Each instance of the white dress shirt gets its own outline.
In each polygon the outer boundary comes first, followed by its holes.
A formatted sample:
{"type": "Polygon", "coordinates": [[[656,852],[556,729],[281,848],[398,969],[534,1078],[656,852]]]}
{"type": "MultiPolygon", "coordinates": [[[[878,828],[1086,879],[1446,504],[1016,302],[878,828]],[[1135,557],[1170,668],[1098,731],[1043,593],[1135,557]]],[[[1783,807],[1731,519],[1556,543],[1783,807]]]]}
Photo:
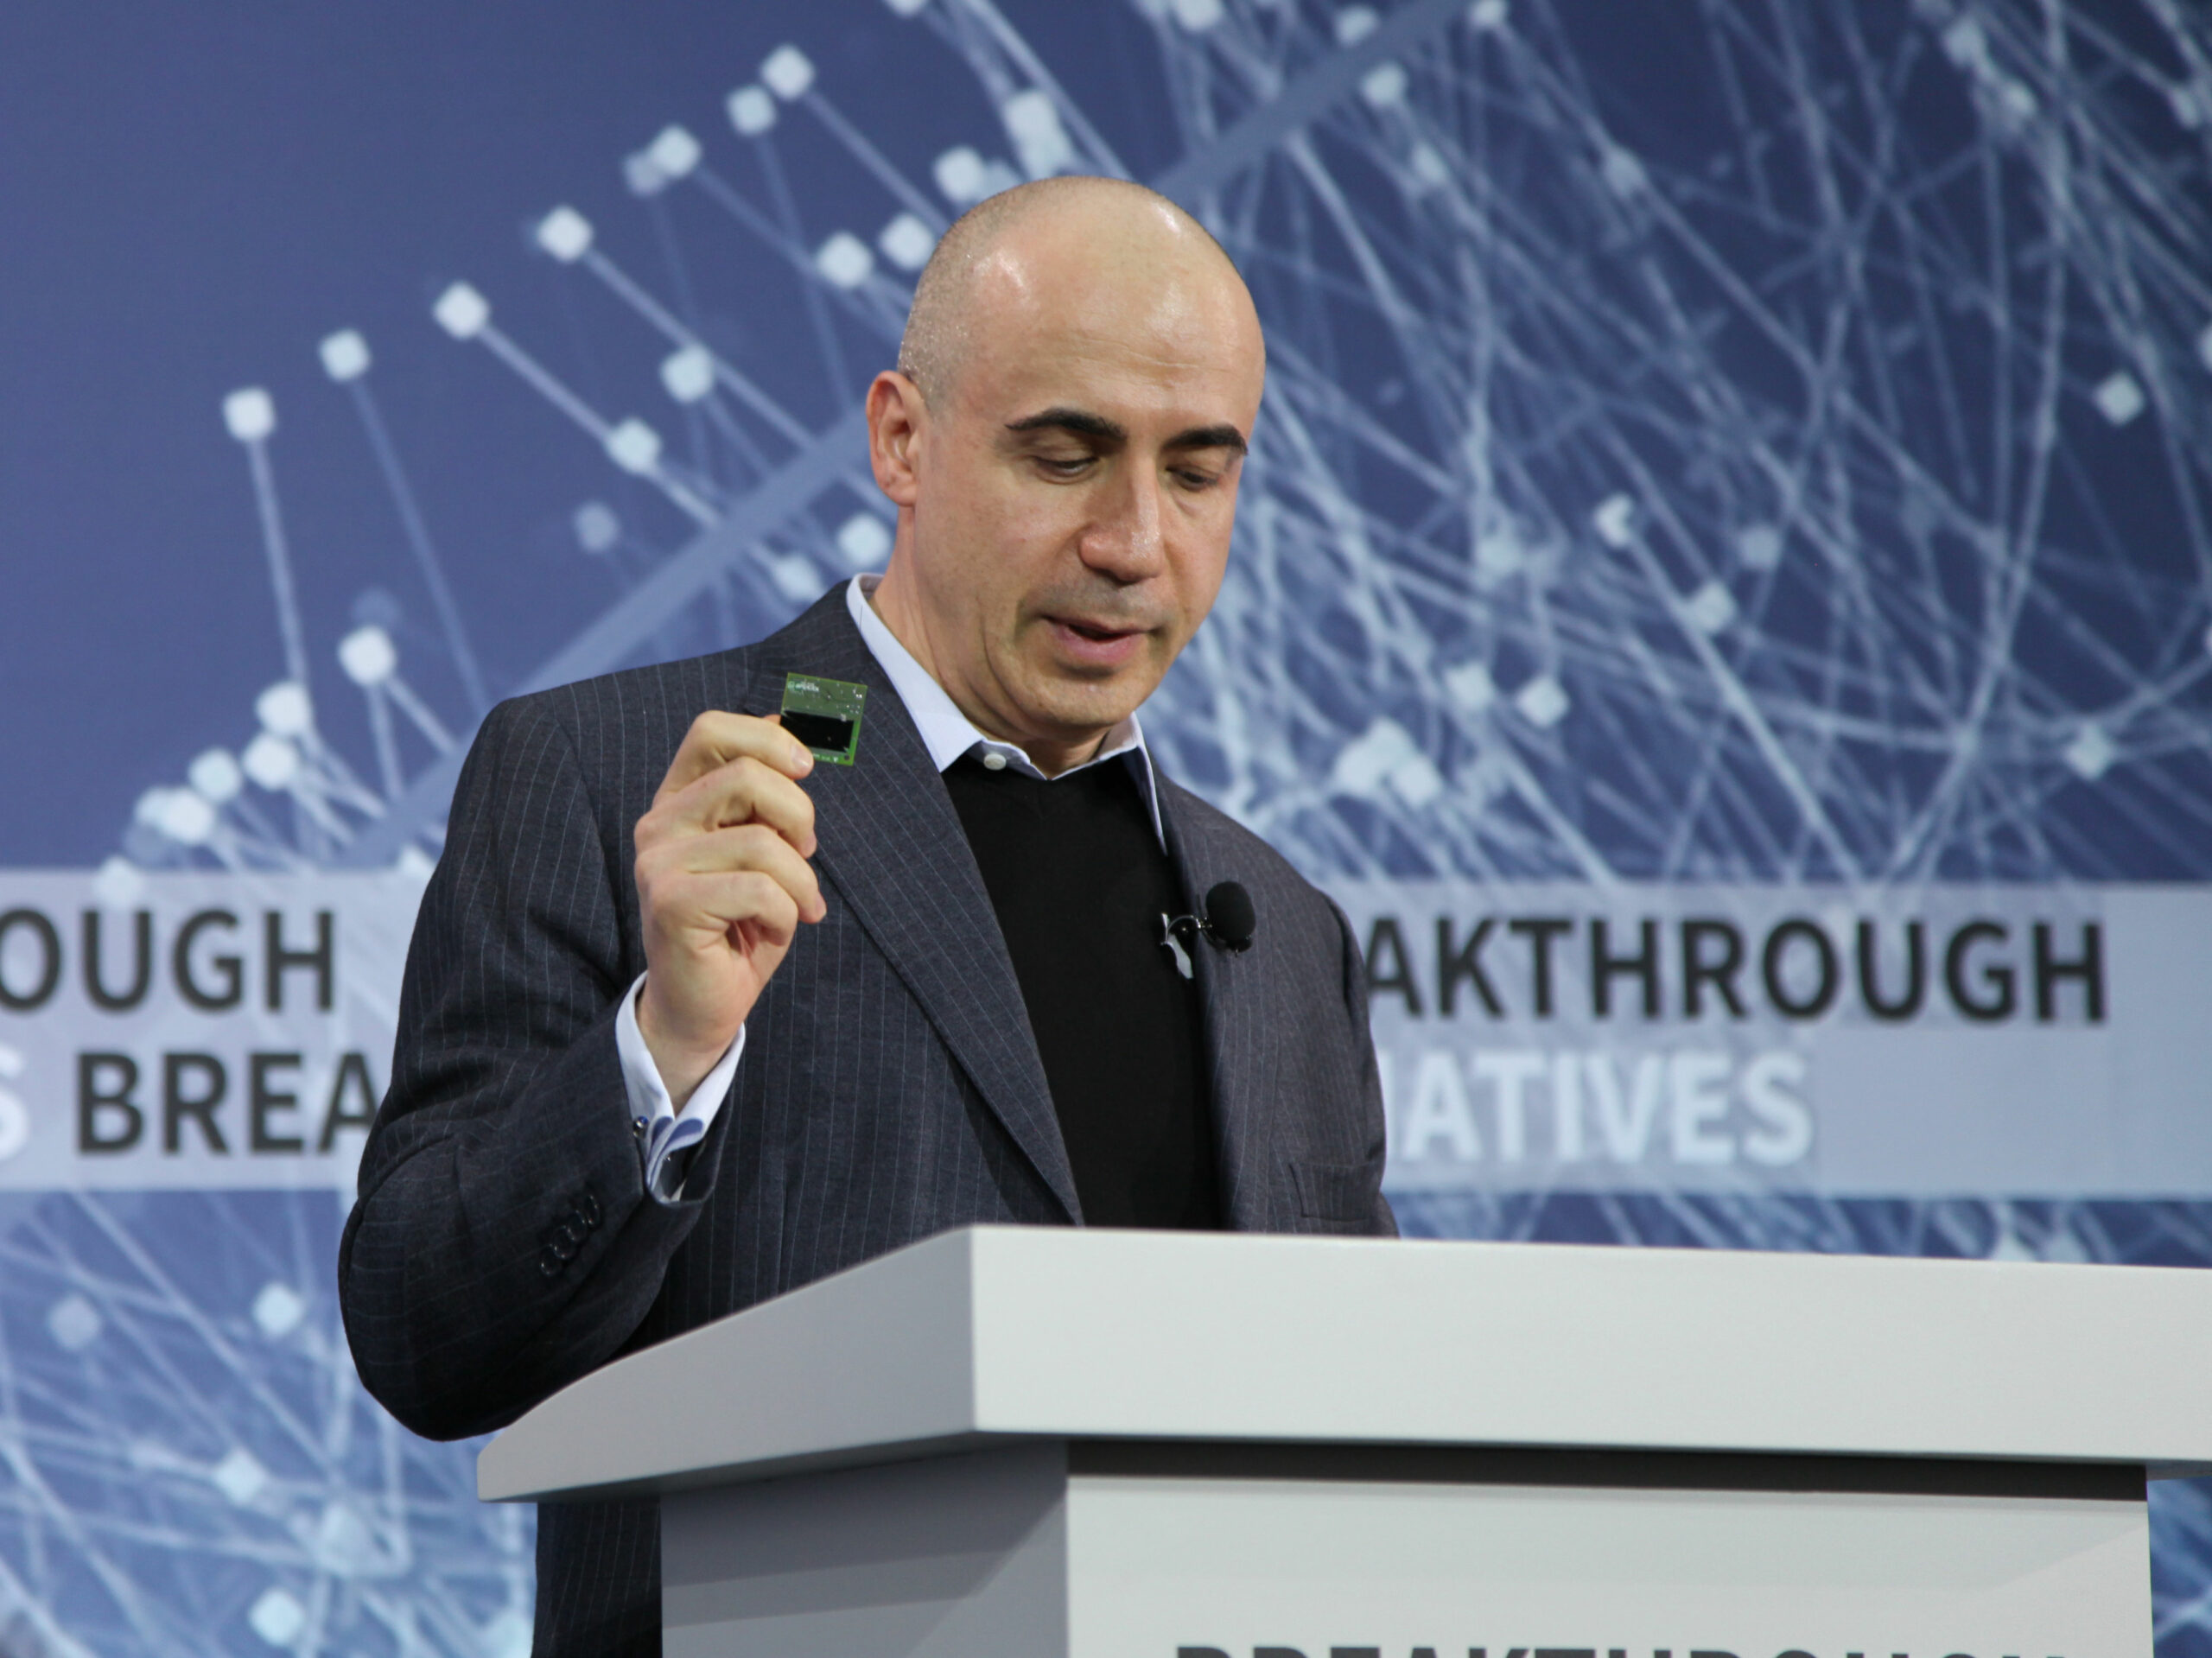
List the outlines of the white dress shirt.
{"type": "MultiPolygon", "coordinates": [[[[682,1184],[670,1178],[671,1156],[703,1140],[731,1087],[747,1038],[742,1027],[728,1049],[677,1111],[638,1026],[637,1009],[646,976],[642,973],[626,994],[616,1022],[616,1041],[633,1125],[639,1137],[647,1191],[659,1202],[674,1201],[682,1184]]],[[[870,652],[905,706],[940,774],[972,752],[991,770],[1010,769],[1044,781],[1044,774],[1023,749],[980,732],[878,616],[868,597],[881,577],[871,575],[855,576],[845,591],[849,610],[870,652]]],[[[1064,777],[1126,756],[1164,848],[1165,841],[1154,769],[1140,725],[1134,714],[1108,732],[1093,759],[1058,775],[1064,777]]]]}

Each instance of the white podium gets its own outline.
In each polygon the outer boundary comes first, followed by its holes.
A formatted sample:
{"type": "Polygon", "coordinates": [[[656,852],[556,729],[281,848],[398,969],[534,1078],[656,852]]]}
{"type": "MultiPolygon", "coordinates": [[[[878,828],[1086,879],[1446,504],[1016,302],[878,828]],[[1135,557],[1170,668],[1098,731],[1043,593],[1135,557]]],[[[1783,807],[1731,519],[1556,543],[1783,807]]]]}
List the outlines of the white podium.
{"type": "Polygon", "coordinates": [[[2212,1473],[2212,1272],[1849,1257],[985,1228],[948,1233],[610,1365],[546,1401],[483,1451],[479,1493],[496,1502],[654,1493],[661,1498],[665,1652],[755,1658],[2150,1658],[2152,1642],[2145,1478],[2212,1473]]]}

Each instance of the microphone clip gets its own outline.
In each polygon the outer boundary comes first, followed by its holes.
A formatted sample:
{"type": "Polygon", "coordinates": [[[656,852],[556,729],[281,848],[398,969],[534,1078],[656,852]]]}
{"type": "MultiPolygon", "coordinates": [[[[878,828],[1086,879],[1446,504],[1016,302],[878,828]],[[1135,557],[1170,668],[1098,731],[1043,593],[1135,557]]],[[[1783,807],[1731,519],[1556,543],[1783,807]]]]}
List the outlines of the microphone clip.
{"type": "Polygon", "coordinates": [[[1224,881],[1209,890],[1202,914],[1172,917],[1160,914],[1161,935],[1159,943],[1171,953],[1178,970],[1186,980],[1193,976],[1192,953],[1196,939],[1202,935],[1214,946],[1235,954],[1249,949],[1256,929],[1254,906],[1249,893],[1239,882],[1224,881]]]}

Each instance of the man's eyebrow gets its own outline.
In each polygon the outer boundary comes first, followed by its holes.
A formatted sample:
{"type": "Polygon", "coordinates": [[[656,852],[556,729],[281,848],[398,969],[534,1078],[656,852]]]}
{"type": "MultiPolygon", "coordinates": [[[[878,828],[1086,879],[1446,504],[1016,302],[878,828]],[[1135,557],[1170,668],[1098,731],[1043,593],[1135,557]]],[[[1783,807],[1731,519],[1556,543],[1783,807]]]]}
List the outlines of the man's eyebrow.
{"type": "Polygon", "coordinates": [[[1192,429],[1170,438],[1163,447],[1169,449],[1227,448],[1240,455],[1248,451],[1247,441],[1234,426],[1226,423],[1192,429]]]}
{"type": "Polygon", "coordinates": [[[1097,414],[1065,406],[1055,406],[1006,424],[1007,432],[1024,433],[1042,429],[1055,429],[1075,434],[1117,442],[1127,441],[1127,429],[1119,423],[1097,414]]]}
{"type": "MultiPolygon", "coordinates": [[[[1043,429],[1054,429],[1116,443],[1127,441],[1127,429],[1118,422],[1092,412],[1065,406],[1056,406],[1006,424],[1008,432],[1023,433],[1043,429]]],[[[1234,426],[1224,423],[1187,429],[1168,439],[1162,447],[1170,450],[1227,448],[1241,455],[1248,450],[1246,439],[1234,426]]]]}

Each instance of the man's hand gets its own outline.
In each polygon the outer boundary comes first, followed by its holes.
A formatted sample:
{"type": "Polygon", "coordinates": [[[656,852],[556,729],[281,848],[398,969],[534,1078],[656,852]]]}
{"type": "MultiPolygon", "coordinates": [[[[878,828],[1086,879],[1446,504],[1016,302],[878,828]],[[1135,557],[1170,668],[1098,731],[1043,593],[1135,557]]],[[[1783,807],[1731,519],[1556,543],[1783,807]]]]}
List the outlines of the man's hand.
{"type": "Polygon", "coordinates": [[[678,1109],[729,1046],[803,922],[817,923],[827,912],[814,872],[805,861],[816,849],[813,804],[797,783],[812,770],[814,756],[776,720],[710,710],[691,725],[647,813],[636,825],[636,875],[649,975],[638,1011],[639,1032],[678,1109]]]}

